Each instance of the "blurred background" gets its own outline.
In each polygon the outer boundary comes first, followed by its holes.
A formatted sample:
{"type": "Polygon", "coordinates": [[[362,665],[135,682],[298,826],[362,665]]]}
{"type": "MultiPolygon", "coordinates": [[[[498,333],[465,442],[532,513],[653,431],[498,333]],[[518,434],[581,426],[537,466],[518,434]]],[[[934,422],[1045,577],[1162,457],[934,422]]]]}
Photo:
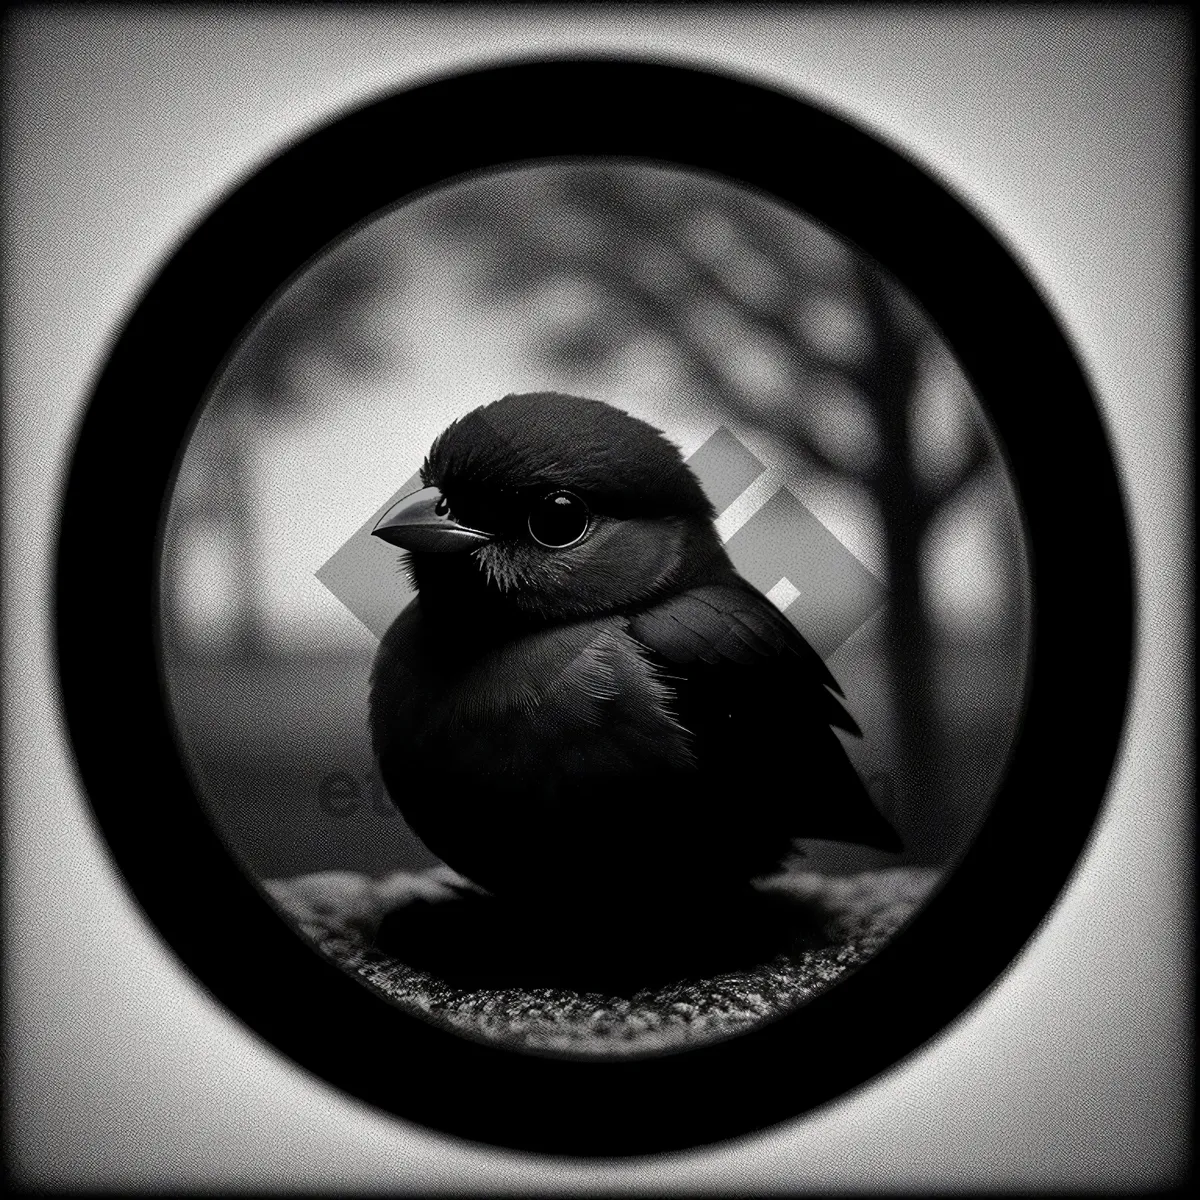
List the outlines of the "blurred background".
{"type": "Polygon", "coordinates": [[[470,178],[369,220],[297,275],[260,316],[215,384],[182,457],[163,537],[161,644],[170,703],[196,786],[232,852],[259,878],[338,868],[378,874],[437,862],[405,827],[374,773],[366,724],[367,681],[381,623],[410,598],[395,549],[364,535],[375,514],[408,486],[435,435],[457,416],[511,391],[562,390],[606,400],[662,428],[692,462],[719,510],[718,527],[737,566],[779,605],[825,656],[865,734],[846,748],[908,847],[901,859],[861,848],[809,841],[803,847],[813,867],[838,872],[903,862],[944,865],[964,850],[995,792],[1019,723],[1028,651],[1029,577],[1013,483],[971,388],[939,334],[900,285],[857,251],[801,214],[726,180],[643,163],[547,164],[470,178]]]}

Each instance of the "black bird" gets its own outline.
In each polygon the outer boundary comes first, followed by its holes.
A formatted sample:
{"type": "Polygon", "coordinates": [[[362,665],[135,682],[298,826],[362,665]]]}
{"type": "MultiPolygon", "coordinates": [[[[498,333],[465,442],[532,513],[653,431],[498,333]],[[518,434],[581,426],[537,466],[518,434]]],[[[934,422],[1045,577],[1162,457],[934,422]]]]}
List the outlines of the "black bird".
{"type": "Polygon", "coordinates": [[[713,526],[713,508],[676,448],[654,427],[602,402],[549,393],[507,396],[457,419],[434,442],[420,473],[424,488],[401,500],[377,523],[373,534],[408,551],[407,567],[419,593],[388,629],[375,660],[370,698],[373,742],[387,790],[420,838],[450,866],[496,896],[585,905],[651,901],[734,891],[776,868],[798,838],[824,838],[900,850],[897,836],[875,809],[831,727],[859,735],[832,674],[790,622],[734,569],[713,526]]]}

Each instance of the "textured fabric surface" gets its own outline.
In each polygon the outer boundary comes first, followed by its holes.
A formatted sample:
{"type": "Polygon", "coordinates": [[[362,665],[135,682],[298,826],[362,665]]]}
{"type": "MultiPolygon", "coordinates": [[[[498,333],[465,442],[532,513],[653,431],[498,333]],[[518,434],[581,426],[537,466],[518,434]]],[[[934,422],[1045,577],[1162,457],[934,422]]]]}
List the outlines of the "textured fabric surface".
{"type": "Polygon", "coordinates": [[[600,935],[581,922],[554,922],[552,912],[506,911],[445,867],[420,873],[398,872],[377,880],[353,873],[327,872],[265,882],[265,887],[282,911],[330,958],[405,1009],[463,1034],[526,1050],[591,1057],[661,1052],[729,1036],[794,1009],[869,957],[901,927],[935,887],[941,872],[925,868],[899,868],[832,877],[801,869],[801,865],[763,882],[733,912],[702,917],[681,904],[675,919],[653,922],[628,913],[600,935]]]}

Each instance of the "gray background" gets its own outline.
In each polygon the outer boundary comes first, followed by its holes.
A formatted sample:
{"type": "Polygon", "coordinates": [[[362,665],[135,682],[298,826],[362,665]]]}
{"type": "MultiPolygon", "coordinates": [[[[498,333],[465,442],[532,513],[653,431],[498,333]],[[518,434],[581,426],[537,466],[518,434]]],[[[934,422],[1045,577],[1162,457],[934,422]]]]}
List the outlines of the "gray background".
{"type": "Polygon", "coordinates": [[[1190,34],[1170,11],[968,12],[734,10],[299,12],[25,10],[6,18],[5,745],[9,1150],[19,1181],[38,1186],[199,1187],[592,1192],[1144,1186],[1176,1179],[1185,1153],[1191,862],[1187,862],[1187,582],[1184,85],[1190,34]],[[1128,485],[1141,586],[1140,651],[1130,724],[1103,821],[1061,902],[1009,973],[961,1021],[893,1071],[820,1112],[734,1144],[633,1163],[575,1163],[469,1146],[380,1115],[306,1075],[239,1025],[185,972],[133,903],[103,848],[70,764],[55,703],[48,646],[48,579],[53,514],[74,426],[113,337],[156,268],[216,200],[289,139],[386,89],[454,67],[538,50],[618,49],[734,69],[819,100],[909,151],[1001,233],[1061,319],[1096,387],[1128,485]]]}

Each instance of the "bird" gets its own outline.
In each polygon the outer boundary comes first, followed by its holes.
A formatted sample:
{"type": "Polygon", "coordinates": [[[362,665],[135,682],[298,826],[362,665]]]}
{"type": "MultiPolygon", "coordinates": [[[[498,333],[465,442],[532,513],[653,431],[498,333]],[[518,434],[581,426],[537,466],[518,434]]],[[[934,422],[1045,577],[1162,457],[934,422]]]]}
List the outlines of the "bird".
{"type": "Polygon", "coordinates": [[[801,839],[831,839],[899,852],[899,836],[876,808],[834,730],[862,736],[829,669],[793,624],[734,568],[716,529],[714,508],[678,449],[658,428],[607,402],[551,392],[512,394],[463,414],[434,439],[420,471],[421,487],[386,510],[372,534],[397,549],[416,593],[383,636],[371,673],[369,709],[373,748],[387,792],[418,837],[436,856],[487,894],[589,911],[665,905],[668,899],[729,896],[779,869],[801,839]]]}

